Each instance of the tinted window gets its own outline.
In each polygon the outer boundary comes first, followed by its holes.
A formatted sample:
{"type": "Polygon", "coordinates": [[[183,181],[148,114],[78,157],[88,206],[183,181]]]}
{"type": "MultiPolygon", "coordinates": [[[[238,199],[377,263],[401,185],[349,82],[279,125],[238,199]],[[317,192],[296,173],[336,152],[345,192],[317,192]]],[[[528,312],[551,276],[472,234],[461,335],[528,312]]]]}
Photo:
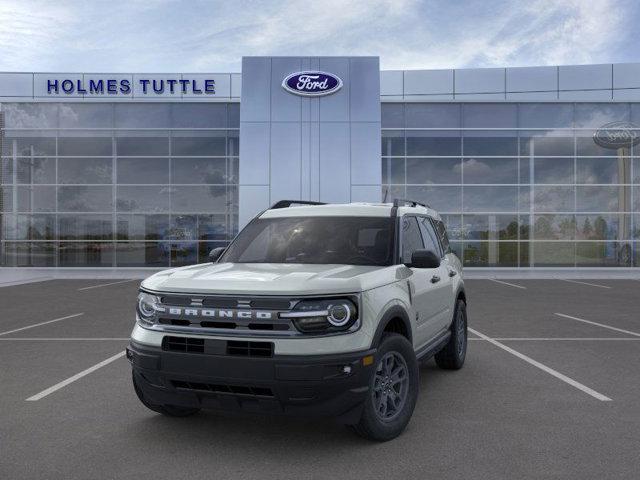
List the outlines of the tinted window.
{"type": "Polygon", "coordinates": [[[419,220],[419,224],[422,234],[424,242],[424,248],[433,251],[437,256],[442,256],[442,252],[440,248],[436,234],[431,223],[429,219],[425,217],[421,217],[419,220]]]}
{"type": "Polygon", "coordinates": [[[414,251],[419,249],[423,249],[424,245],[416,217],[407,216],[402,219],[401,227],[402,225],[402,263],[411,263],[411,258],[414,251]]]}
{"type": "MultiPolygon", "coordinates": [[[[252,221],[239,235],[222,258],[220,262],[255,263],[339,264],[364,265],[391,265],[393,251],[391,245],[393,227],[391,217],[290,217],[286,218],[260,219],[252,221]]],[[[414,230],[420,238],[416,223],[414,230]]]]}

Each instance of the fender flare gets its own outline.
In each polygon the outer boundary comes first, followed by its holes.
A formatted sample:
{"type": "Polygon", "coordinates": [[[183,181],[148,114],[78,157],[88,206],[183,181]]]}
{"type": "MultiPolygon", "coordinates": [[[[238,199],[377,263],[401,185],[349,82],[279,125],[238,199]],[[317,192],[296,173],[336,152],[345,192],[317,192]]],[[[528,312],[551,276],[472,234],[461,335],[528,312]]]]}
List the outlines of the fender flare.
{"type": "Polygon", "coordinates": [[[408,335],[408,339],[412,344],[412,329],[409,315],[405,309],[401,306],[396,304],[387,309],[379,322],[374,335],[372,343],[372,348],[377,347],[379,344],[385,328],[390,321],[395,318],[401,319],[406,329],[408,335]]]}

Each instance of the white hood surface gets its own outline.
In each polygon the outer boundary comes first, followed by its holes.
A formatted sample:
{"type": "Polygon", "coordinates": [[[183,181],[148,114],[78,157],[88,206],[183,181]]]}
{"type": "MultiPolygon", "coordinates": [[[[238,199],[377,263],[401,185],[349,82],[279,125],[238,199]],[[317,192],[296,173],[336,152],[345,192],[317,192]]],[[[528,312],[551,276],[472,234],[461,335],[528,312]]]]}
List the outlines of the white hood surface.
{"type": "Polygon", "coordinates": [[[372,266],[302,264],[236,263],[222,263],[220,264],[202,264],[163,271],[153,275],[142,282],[142,287],[150,290],[167,292],[217,294],[262,295],[308,295],[342,293],[357,293],[391,283],[399,279],[401,266],[392,266],[386,267],[372,266]]]}

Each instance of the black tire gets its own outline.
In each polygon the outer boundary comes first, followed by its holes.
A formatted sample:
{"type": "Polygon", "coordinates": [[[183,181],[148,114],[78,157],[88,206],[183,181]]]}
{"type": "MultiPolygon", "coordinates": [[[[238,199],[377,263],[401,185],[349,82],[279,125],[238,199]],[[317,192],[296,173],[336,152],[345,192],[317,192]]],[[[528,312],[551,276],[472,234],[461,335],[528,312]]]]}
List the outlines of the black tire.
{"type": "Polygon", "coordinates": [[[359,435],[370,440],[379,441],[388,441],[400,435],[410,420],[417,400],[419,389],[419,369],[412,344],[404,337],[398,334],[389,333],[383,336],[376,355],[376,367],[371,375],[369,394],[365,402],[362,415],[359,421],[353,428],[359,435]],[[388,359],[393,359],[398,377],[391,375],[385,376],[384,374],[388,359]],[[385,402],[384,413],[376,408],[385,402]],[[395,383],[389,378],[398,378],[395,383]],[[389,411],[392,406],[393,412],[389,411]]]}
{"type": "Polygon", "coordinates": [[[136,374],[132,371],[132,379],[135,392],[142,404],[152,411],[171,417],[185,417],[193,415],[199,412],[200,408],[191,408],[172,405],[159,405],[149,402],[144,396],[143,392],[138,383],[136,378],[136,374]]]}
{"type": "Polygon", "coordinates": [[[455,370],[460,369],[464,365],[467,348],[467,320],[466,305],[464,301],[459,299],[456,304],[452,323],[450,328],[451,332],[450,338],[446,345],[435,356],[436,363],[441,369],[455,370]]]}

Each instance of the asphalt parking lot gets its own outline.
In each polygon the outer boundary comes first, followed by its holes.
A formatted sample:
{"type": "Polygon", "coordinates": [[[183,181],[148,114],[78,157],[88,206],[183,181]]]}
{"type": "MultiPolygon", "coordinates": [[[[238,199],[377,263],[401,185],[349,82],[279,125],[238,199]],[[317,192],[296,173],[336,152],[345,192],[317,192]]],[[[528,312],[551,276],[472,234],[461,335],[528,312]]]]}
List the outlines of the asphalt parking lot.
{"type": "Polygon", "coordinates": [[[0,479],[243,478],[311,478],[494,479],[555,478],[570,479],[639,478],[640,462],[640,280],[467,280],[469,324],[472,331],[465,368],[456,372],[440,371],[431,360],[421,367],[421,391],[413,418],[403,436],[384,444],[366,442],[340,426],[327,421],[250,416],[218,415],[206,412],[183,420],[157,415],[140,405],[131,385],[129,364],[122,354],[133,324],[134,305],[139,281],[57,280],[0,288],[0,479]]]}

